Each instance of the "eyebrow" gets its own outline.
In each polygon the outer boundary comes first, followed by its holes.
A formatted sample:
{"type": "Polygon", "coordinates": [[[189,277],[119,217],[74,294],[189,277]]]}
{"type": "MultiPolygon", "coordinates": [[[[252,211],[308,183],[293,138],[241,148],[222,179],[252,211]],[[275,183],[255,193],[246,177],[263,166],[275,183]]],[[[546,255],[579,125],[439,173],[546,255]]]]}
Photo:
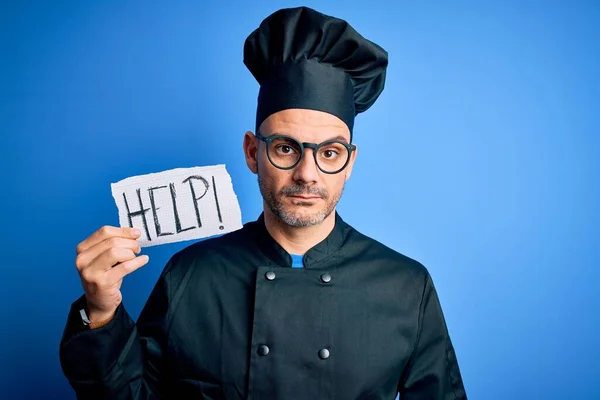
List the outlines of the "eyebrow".
{"type": "Polygon", "coordinates": [[[332,139],[327,139],[329,140],[333,140],[337,139],[345,142],[347,141],[345,137],[341,135],[339,135],[337,136],[332,139]]]}
{"type": "MultiPolygon", "coordinates": [[[[345,137],[341,135],[337,135],[337,136],[326,139],[320,142],[321,143],[333,140],[338,140],[342,141],[346,143],[349,143],[345,137]]],[[[302,141],[298,138],[290,134],[276,132],[272,134],[267,136],[260,134],[265,137],[277,135],[287,136],[292,138],[300,142],[302,141]]]]}

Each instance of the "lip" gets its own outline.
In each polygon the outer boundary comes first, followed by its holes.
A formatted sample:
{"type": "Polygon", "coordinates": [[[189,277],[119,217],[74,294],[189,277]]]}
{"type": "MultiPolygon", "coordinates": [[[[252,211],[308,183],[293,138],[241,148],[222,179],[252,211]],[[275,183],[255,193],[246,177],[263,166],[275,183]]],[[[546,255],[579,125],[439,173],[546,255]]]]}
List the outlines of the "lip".
{"type": "Polygon", "coordinates": [[[317,197],[313,196],[311,197],[303,196],[297,196],[293,195],[289,197],[305,200],[309,200],[318,199],[321,197],[317,197]]]}

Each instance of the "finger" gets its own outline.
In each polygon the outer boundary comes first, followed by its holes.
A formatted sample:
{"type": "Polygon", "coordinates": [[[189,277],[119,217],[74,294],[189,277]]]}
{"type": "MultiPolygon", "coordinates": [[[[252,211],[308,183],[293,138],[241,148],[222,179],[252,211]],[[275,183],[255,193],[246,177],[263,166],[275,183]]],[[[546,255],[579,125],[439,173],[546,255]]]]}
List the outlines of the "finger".
{"type": "Polygon", "coordinates": [[[135,239],[131,239],[114,236],[108,238],[77,255],[75,262],[77,267],[80,271],[86,268],[101,254],[111,248],[123,248],[132,250],[135,254],[139,254],[141,250],[140,244],[135,239]]]}
{"type": "Polygon", "coordinates": [[[148,255],[141,255],[131,260],[124,262],[120,263],[114,267],[106,273],[109,277],[108,279],[113,282],[116,282],[120,280],[125,276],[131,273],[145,265],[150,261],[148,255]]]}
{"type": "Polygon", "coordinates": [[[97,244],[108,238],[113,237],[121,237],[125,238],[134,239],[138,238],[141,234],[141,230],[137,228],[123,227],[124,228],[111,226],[106,225],[99,229],[86,239],[77,246],[76,250],[77,254],[79,254],[87,250],[97,244]]]}
{"type": "Polygon", "coordinates": [[[90,270],[103,272],[109,270],[117,264],[119,263],[128,261],[134,259],[136,256],[134,252],[130,249],[124,248],[113,247],[106,250],[96,257],[84,271],[90,270]]]}

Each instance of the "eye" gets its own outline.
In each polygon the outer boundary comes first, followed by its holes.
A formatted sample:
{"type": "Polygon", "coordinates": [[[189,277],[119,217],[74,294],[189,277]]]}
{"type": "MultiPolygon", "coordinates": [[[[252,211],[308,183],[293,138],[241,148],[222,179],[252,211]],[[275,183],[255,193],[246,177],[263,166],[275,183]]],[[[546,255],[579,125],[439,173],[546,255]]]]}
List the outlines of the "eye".
{"type": "Polygon", "coordinates": [[[337,149],[333,148],[327,148],[321,150],[320,154],[323,159],[331,160],[334,159],[339,156],[340,153],[339,153],[337,149]]]}
{"type": "Polygon", "coordinates": [[[296,151],[292,146],[285,144],[281,144],[276,146],[276,150],[280,153],[286,155],[290,155],[296,153],[296,151]]]}

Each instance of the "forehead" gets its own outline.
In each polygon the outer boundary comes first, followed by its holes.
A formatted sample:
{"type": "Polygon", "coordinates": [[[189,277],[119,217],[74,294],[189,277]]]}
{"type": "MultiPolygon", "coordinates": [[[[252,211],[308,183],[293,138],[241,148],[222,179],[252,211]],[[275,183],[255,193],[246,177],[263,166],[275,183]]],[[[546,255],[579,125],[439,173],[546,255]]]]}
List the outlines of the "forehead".
{"type": "Polygon", "coordinates": [[[302,109],[287,109],[273,114],[266,119],[262,124],[260,128],[261,134],[268,136],[274,134],[285,134],[296,138],[302,141],[313,142],[319,142],[342,136],[346,141],[350,141],[350,133],[346,124],[339,118],[331,114],[321,111],[302,109]]]}

